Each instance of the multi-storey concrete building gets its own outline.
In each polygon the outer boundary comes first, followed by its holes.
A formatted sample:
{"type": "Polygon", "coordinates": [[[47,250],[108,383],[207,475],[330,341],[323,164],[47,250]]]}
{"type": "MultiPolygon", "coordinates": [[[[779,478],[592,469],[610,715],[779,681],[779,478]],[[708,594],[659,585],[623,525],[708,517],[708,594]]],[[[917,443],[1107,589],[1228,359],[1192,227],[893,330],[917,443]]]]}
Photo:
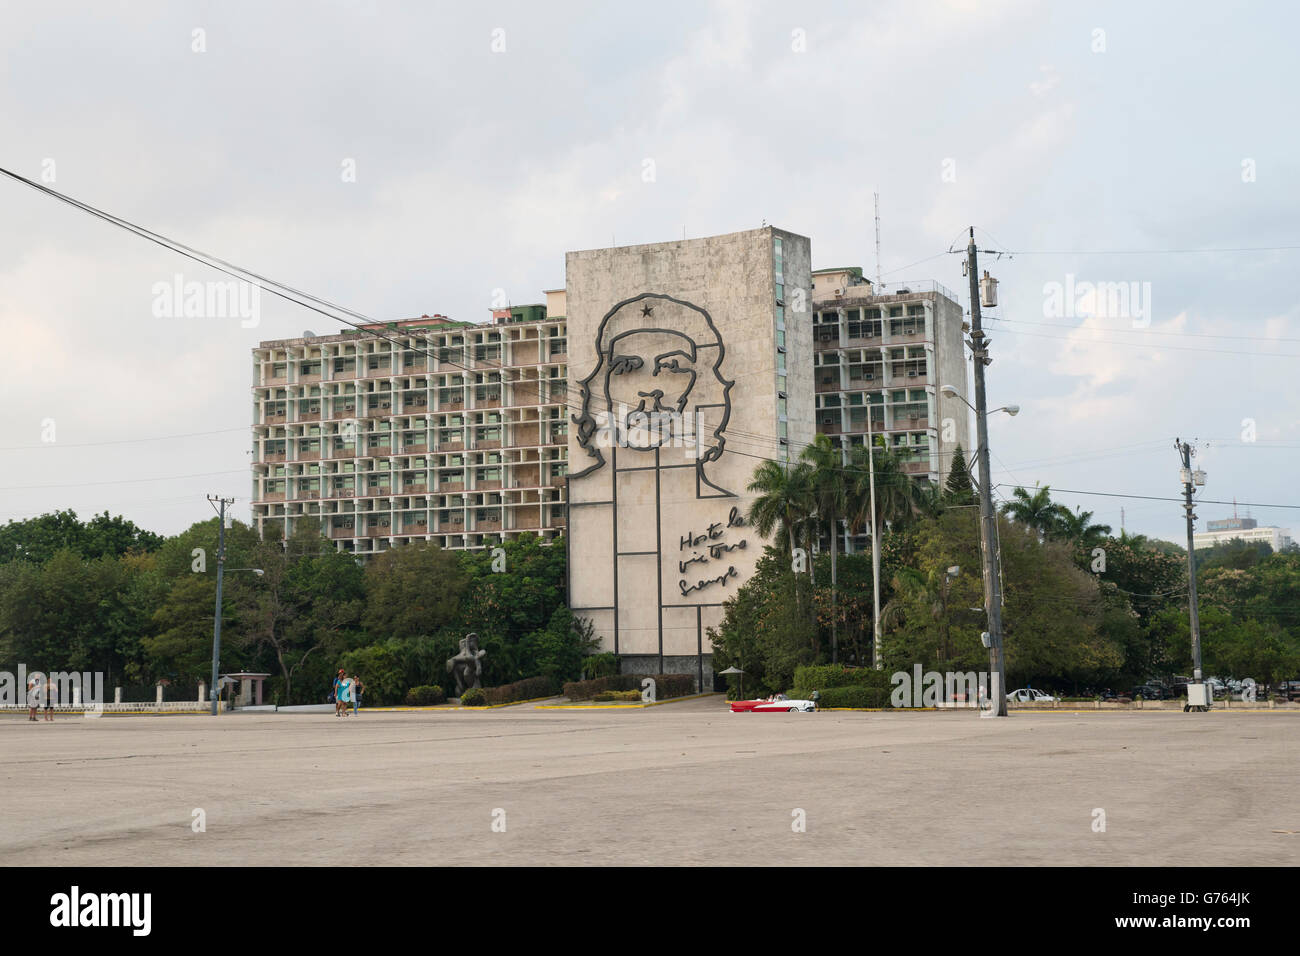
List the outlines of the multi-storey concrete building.
{"type": "Polygon", "coordinates": [[[916,478],[938,483],[946,479],[953,451],[959,442],[968,456],[973,450],[969,438],[969,408],[959,399],[942,394],[943,385],[952,385],[962,397],[967,394],[967,362],[963,344],[963,310],[955,294],[934,282],[911,283],[905,286],[877,289],[855,268],[814,270],[812,297],[817,430],[844,448],[865,443],[867,432],[884,436],[888,446],[903,455],[903,469],[916,478]]]}
{"type": "MultiPolygon", "coordinates": [[[[260,532],[290,535],[301,517],[315,518],[340,549],[366,556],[413,540],[429,540],[445,548],[478,548],[529,530],[551,540],[566,527],[566,484],[572,419],[582,400],[569,382],[566,289],[546,291],[546,303],[495,310],[485,324],[457,322],[439,315],[372,325],[338,334],[262,342],[253,352],[253,521],[260,532]]],[[[769,229],[753,239],[771,257],[775,329],[762,317],[748,333],[733,325],[727,374],[744,377],[764,368],[738,344],[772,336],[773,419],[744,429],[740,412],[730,424],[730,445],[750,468],[762,457],[797,458],[812,433],[803,429],[810,409],[817,428],[843,447],[863,444],[869,427],[905,455],[905,469],[919,480],[943,481],[958,442],[970,453],[967,406],[939,391],[946,383],[967,395],[967,373],[962,341],[963,313],[955,295],[934,282],[878,291],[856,268],[816,270],[808,279],[789,279],[784,243],[799,238],[769,229]],[[787,335],[788,302],[810,301],[798,314],[811,324],[811,349],[787,335]]],[[[681,243],[638,248],[636,256],[663,249],[662,264],[646,263],[647,275],[676,278],[681,243]]],[[[716,299],[730,281],[720,273],[707,298],[716,299]]],[[[745,379],[744,402],[748,409],[757,386],[745,379]]],[[[802,239],[800,267],[807,271],[807,241],[802,239]]],[[[718,238],[720,250],[746,234],[718,238]]],[[[634,255],[626,250],[608,250],[611,257],[634,255]]]]}
{"type": "Polygon", "coordinates": [[[694,673],[700,688],[712,685],[709,631],[723,620],[723,605],[751,576],[767,542],[747,521],[756,493],[748,488],[757,464],[793,457],[813,439],[812,332],[809,318],[810,240],[770,226],[744,232],[665,243],[571,252],[566,258],[568,321],[572,337],[572,376],[581,400],[569,438],[569,607],[592,623],[603,649],[619,654],[625,673],[694,673]]]}
{"type": "Polygon", "coordinates": [[[553,315],[542,304],[495,311],[491,323],[476,325],[436,316],[372,325],[338,334],[262,342],[253,352],[253,521],[260,533],[291,534],[300,518],[314,517],[341,549],[364,556],[419,538],[450,548],[476,548],[530,530],[550,540],[565,524],[563,492],[567,446],[567,347],[562,293],[547,293],[553,315]]]}

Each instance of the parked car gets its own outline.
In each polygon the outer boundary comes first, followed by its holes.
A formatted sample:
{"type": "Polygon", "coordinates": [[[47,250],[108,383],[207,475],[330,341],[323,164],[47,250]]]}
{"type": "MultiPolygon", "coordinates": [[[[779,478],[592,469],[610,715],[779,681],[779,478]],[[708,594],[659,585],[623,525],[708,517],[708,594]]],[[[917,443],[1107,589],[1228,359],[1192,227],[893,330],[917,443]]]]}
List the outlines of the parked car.
{"type": "Polygon", "coordinates": [[[1147,683],[1133,688],[1130,696],[1135,699],[1140,697],[1144,700],[1160,700],[1173,699],[1174,695],[1169,688],[1159,684],[1151,683],[1147,683]]]}
{"type": "Polygon", "coordinates": [[[1300,700],[1300,680],[1288,680],[1280,682],[1276,693],[1290,701],[1300,700]]]}
{"type": "Polygon", "coordinates": [[[1029,703],[1040,703],[1055,702],[1059,699],[1034,688],[1021,688],[1008,693],[1007,698],[1008,702],[1029,703]]]}

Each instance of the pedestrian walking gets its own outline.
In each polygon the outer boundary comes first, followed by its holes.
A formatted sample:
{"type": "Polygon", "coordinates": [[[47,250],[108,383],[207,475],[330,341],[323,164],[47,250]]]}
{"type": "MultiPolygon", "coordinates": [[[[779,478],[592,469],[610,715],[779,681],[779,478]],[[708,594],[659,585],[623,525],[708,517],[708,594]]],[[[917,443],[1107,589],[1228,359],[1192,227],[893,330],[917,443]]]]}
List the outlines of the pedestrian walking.
{"type": "Polygon", "coordinates": [[[344,673],[342,667],[339,667],[338,674],[334,674],[334,689],[330,693],[330,700],[334,700],[334,717],[342,717],[343,702],[342,697],[344,673]]]}
{"type": "Polygon", "coordinates": [[[351,691],[352,701],[353,715],[357,714],[361,697],[364,687],[358,675],[353,674],[352,679],[351,691]]]}
{"type": "Polygon", "coordinates": [[[56,688],[52,677],[47,677],[45,685],[44,715],[46,721],[53,722],[53,718],[54,701],[56,694],[56,688]]]}
{"type": "Polygon", "coordinates": [[[37,677],[30,677],[27,682],[26,688],[29,711],[29,721],[35,722],[38,721],[37,715],[40,691],[40,683],[37,677]]]}
{"type": "Polygon", "coordinates": [[[340,680],[338,694],[339,700],[338,704],[341,716],[348,717],[348,707],[352,699],[352,680],[345,675],[340,680]]]}

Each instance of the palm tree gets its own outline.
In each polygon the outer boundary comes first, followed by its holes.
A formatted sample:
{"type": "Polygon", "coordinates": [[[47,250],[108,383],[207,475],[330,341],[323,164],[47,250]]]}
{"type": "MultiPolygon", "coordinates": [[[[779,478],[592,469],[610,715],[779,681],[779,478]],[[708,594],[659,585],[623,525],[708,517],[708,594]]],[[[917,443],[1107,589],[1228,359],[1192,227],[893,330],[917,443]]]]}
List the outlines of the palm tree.
{"type": "Polygon", "coordinates": [[[848,488],[841,450],[833,444],[827,435],[819,433],[801,454],[801,459],[811,467],[811,492],[816,505],[816,517],[818,524],[824,522],[829,533],[831,562],[832,632],[831,636],[832,662],[837,661],[837,541],[840,531],[839,525],[848,507],[848,488]]]}
{"type": "Polygon", "coordinates": [[[925,518],[934,518],[939,516],[944,510],[946,502],[944,492],[938,486],[927,483],[912,482],[915,486],[914,495],[914,509],[919,516],[925,518]]]}
{"type": "Polygon", "coordinates": [[[1093,511],[1081,511],[1078,507],[1073,514],[1066,507],[1058,506],[1058,513],[1056,534],[1089,551],[1110,535],[1112,528],[1108,525],[1091,523],[1093,511]]]}
{"type": "Polygon", "coordinates": [[[1128,546],[1136,550],[1146,549],[1150,547],[1150,542],[1146,535],[1140,534],[1130,534],[1125,530],[1122,529],[1118,538],[1116,539],[1118,543],[1128,546]]]}
{"type": "Polygon", "coordinates": [[[1060,518],[1060,507],[1052,502],[1050,496],[1050,485],[1039,488],[1035,484],[1035,491],[1032,496],[1022,487],[1016,487],[1013,491],[1011,500],[1003,505],[1002,513],[1009,516],[1014,520],[1035,530],[1041,539],[1055,532],[1059,526],[1060,518]]]}
{"type": "Polygon", "coordinates": [[[813,469],[806,463],[790,464],[768,460],[761,463],[755,470],[747,490],[759,493],[749,509],[748,519],[759,534],[766,538],[775,534],[788,540],[789,554],[792,560],[797,545],[796,536],[815,511],[816,505],[813,492],[813,469]]]}
{"type": "Polygon", "coordinates": [[[936,656],[939,661],[951,659],[952,653],[948,615],[948,603],[953,580],[941,571],[931,570],[927,574],[907,566],[899,569],[891,580],[892,597],[882,610],[882,629],[896,626],[904,616],[904,611],[908,604],[914,602],[925,605],[929,611],[929,616],[939,632],[939,640],[936,646],[936,656]]]}
{"type": "MultiPolygon", "coordinates": [[[[877,520],[882,527],[901,528],[918,515],[932,516],[942,509],[939,498],[928,485],[920,485],[903,471],[901,455],[883,445],[879,435],[873,454],[874,461],[877,520]]],[[[854,446],[847,477],[846,517],[851,535],[859,535],[870,526],[870,477],[871,467],[867,447],[854,446]]]]}

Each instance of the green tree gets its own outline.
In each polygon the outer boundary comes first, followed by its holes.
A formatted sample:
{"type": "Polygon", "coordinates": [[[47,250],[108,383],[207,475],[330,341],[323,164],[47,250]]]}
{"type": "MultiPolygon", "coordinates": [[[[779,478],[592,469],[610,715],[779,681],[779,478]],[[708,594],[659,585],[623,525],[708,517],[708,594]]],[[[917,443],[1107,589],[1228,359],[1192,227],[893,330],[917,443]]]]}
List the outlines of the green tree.
{"type": "Polygon", "coordinates": [[[331,542],[321,536],[317,521],[300,520],[287,542],[263,541],[252,553],[253,566],[264,571],[261,576],[241,575],[230,582],[232,598],[237,604],[240,624],[237,638],[244,650],[254,656],[269,655],[279,675],[278,686],[284,703],[295,703],[294,685],[299,672],[306,672],[312,685],[319,686],[336,658],[355,645],[365,601],[365,575],[354,556],[336,550],[331,542]],[[317,659],[321,666],[309,667],[317,659]]]}
{"type": "Polygon", "coordinates": [[[467,631],[498,635],[516,643],[527,634],[546,629],[557,609],[565,604],[566,547],[562,538],[548,544],[531,532],[479,550],[461,552],[461,564],[468,578],[467,591],[458,625],[467,631]]]}
{"type": "Polygon", "coordinates": [[[977,503],[977,499],[967,464],[963,447],[959,441],[953,450],[949,472],[944,488],[943,497],[945,503],[955,505],[969,505],[977,503]]]}
{"type": "MultiPolygon", "coordinates": [[[[715,673],[733,665],[745,671],[744,686],[746,694],[785,691],[792,687],[795,666],[817,661],[816,628],[796,602],[796,588],[802,575],[789,574],[788,563],[780,551],[768,546],[757,564],[754,575],[724,603],[724,618],[718,627],[709,629],[715,673]]],[[[733,699],[741,684],[729,681],[728,695],[733,699]]]]}
{"type": "Polygon", "coordinates": [[[405,638],[433,634],[455,620],[460,611],[461,601],[469,585],[469,579],[457,554],[428,543],[414,543],[388,550],[372,558],[365,571],[367,604],[362,623],[373,638],[381,635],[405,638]]]}
{"type": "Polygon", "coordinates": [[[1111,526],[1092,522],[1093,512],[1077,509],[1073,513],[1063,506],[1057,506],[1057,519],[1051,535],[1074,544],[1076,548],[1089,552],[1107,539],[1111,532],[1111,526]]]}
{"type": "Polygon", "coordinates": [[[132,551],[153,551],[160,545],[163,539],[154,533],[139,528],[121,516],[112,516],[106,511],[83,523],[72,510],[53,512],[21,521],[10,521],[0,529],[0,563],[23,559],[38,564],[46,564],[59,550],[68,550],[80,557],[89,560],[106,556],[117,557],[132,551]]]}
{"type": "Polygon", "coordinates": [[[825,529],[830,544],[831,618],[831,645],[832,661],[838,661],[838,612],[836,608],[838,579],[837,556],[837,540],[840,535],[840,523],[848,507],[848,490],[842,453],[840,449],[832,444],[828,436],[819,433],[801,454],[801,458],[812,468],[811,485],[812,497],[815,504],[814,520],[825,529]]]}
{"type": "Polygon", "coordinates": [[[1018,523],[1033,530],[1040,538],[1045,538],[1053,534],[1059,526],[1061,508],[1051,500],[1050,486],[1036,487],[1032,495],[1022,487],[1016,487],[1012,493],[1012,499],[1004,504],[1001,511],[1018,523]]]}
{"type": "MultiPolygon", "coordinates": [[[[214,582],[203,575],[194,574],[176,578],[152,616],[153,632],[142,638],[143,665],[137,673],[139,678],[150,683],[164,677],[172,677],[179,682],[209,681],[212,660],[215,601],[214,582]]],[[[235,621],[232,605],[223,600],[223,632],[232,627],[235,621]]],[[[238,659],[229,643],[223,643],[224,670],[234,670],[228,663],[238,659]]]]}
{"type": "Polygon", "coordinates": [[[806,462],[791,464],[765,460],[754,471],[748,490],[758,494],[750,508],[748,519],[762,538],[771,538],[774,534],[786,541],[788,556],[792,557],[800,534],[810,520],[816,509],[813,468],[806,462]]]}

